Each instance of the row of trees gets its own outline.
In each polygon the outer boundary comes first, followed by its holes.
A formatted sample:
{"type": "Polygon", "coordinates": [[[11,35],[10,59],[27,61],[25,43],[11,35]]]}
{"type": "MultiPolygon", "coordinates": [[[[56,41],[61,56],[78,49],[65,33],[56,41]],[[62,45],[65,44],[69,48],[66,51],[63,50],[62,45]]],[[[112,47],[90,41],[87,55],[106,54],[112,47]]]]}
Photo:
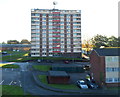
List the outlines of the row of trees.
{"type": "Polygon", "coordinates": [[[118,37],[118,38],[114,36],[108,37],[100,35],[97,34],[96,36],[91,39],[91,42],[93,46],[93,48],[100,48],[101,46],[110,47],[120,47],[120,37],[118,37]]]}
{"type": "MultiPolygon", "coordinates": [[[[83,45],[82,43],[83,48],[90,48],[88,49],[93,48],[100,48],[101,46],[110,47],[120,47],[120,37],[116,38],[118,37],[112,36],[110,37],[104,36],[97,34],[97,35],[92,38],[93,39],[83,41],[83,45]]],[[[26,39],[22,39],[20,42],[16,40],[9,40],[8,39],[7,44],[30,44],[31,42],[26,39]]],[[[3,44],[5,44],[4,42],[3,44]]]]}
{"type": "Polygon", "coordinates": [[[88,52],[91,48],[99,48],[104,46],[105,47],[120,47],[120,37],[116,38],[118,37],[112,36],[111,37],[103,36],[98,34],[89,40],[84,40],[82,46],[82,47],[87,49],[88,52]]]}
{"type": "Polygon", "coordinates": [[[20,42],[16,40],[8,40],[7,43],[3,42],[2,44],[30,44],[31,42],[26,39],[22,39],[20,42]]]}

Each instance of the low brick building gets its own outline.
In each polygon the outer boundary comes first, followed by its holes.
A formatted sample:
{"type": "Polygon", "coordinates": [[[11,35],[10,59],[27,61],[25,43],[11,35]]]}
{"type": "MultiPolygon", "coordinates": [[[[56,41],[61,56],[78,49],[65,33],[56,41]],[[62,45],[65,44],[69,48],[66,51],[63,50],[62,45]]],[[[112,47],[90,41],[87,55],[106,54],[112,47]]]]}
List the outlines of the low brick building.
{"type": "Polygon", "coordinates": [[[49,71],[48,74],[48,82],[51,84],[68,84],[69,82],[70,76],[64,71],[49,71]]]}
{"type": "Polygon", "coordinates": [[[31,44],[1,44],[0,46],[0,50],[26,50],[24,51],[30,50],[31,46],[31,44]]]}
{"type": "Polygon", "coordinates": [[[120,60],[119,62],[120,58],[120,48],[102,48],[100,49],[95,49],[91,52],[90,57],[91,70],[90,70],[92,78],[96,80],[95,81],[101,86],[104,85],[109,87],[120,86],[120,60]]]}

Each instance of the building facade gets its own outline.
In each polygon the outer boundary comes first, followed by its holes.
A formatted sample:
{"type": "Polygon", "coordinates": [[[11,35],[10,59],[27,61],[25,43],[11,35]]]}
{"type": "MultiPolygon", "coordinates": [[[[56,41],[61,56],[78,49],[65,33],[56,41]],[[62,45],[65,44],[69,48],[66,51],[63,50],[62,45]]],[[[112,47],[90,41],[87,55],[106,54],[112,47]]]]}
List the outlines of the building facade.
{"type": "Polygon", "coordinates": [[[49,9],[32,9],[31,12],[31,45],[32,43],[31,50],[31,56],[34,57],[46,57],[50,56],[61,57],[80,57],[81,55],[81,11],[79,10],[67,10],[49,9]]]}
{"type": "Polygon", "coordinates": [[[91,70],[90,70],[92,78],[96,80],[95,81],[101,86],[104,85],[110,87],[120,86],[120,48],[105,48],[101,49],[96,49],[91,52],[90,57],[91,70]]]}

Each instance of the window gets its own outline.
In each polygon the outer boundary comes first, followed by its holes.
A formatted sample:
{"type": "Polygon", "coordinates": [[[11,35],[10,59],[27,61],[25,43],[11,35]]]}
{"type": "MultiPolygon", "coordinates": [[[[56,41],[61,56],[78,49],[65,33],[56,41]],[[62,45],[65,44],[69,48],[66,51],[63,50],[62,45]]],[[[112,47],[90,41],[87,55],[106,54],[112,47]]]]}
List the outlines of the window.
{"type": "Polygon", "coordinates": [[[116,83],[120,82],[120,78],[106,78],[106,82],[109,83],[116,83]]]}
{"type": "Polygon", "coordinates": [[[120,72],[120,68],[116,67],[107,67],[106,70],[108,72],[120,72]]]}
{"type": "Polygon", "coordinates": [[[113,82],[113,78],[106,78],[106,82],[110,83],[113,82]]]}

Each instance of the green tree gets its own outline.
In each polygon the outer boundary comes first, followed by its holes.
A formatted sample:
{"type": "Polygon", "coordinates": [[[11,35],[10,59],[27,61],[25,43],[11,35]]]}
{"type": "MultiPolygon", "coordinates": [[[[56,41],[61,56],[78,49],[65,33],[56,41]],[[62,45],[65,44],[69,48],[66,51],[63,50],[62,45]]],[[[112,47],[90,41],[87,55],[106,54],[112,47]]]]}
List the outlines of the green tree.
{"type": "Polygon", "coordinates": [[[8,39],[7,44],[19,44],[19,41],[15,40],[9,40],[8,39]]]}
{"type": "Polygon", "coordinates": [[[118,37],[118,47],[120,47],[120,37],[118,37]]]}
{"type": "Polygon", "coordinates": [[[118,44],[119,41],[118,38],[114,37],[116,36],[112,36],[108,38],[108,42],[107,43],[109,47],[118,47],[119,42],[118,44]]]}
{"type": "Polygon", "coordinates": [[[31,44],[29,43],[31,42],[26,39],[22,39],[20,43],[23,44],[31,44]]]}
{"type": "Polygon", "coordinates": [[[2,44],[6,44],[3,40],[2,44]]]}
{"type": "Polygon", "coordinates": [[[108,38],[105,36],[103,36],[98,34],[91,39],[93,46],[93,48],[101,48],[99,47],[103,46],[107,47],[108,45],[107,46],[108,38]]]}

